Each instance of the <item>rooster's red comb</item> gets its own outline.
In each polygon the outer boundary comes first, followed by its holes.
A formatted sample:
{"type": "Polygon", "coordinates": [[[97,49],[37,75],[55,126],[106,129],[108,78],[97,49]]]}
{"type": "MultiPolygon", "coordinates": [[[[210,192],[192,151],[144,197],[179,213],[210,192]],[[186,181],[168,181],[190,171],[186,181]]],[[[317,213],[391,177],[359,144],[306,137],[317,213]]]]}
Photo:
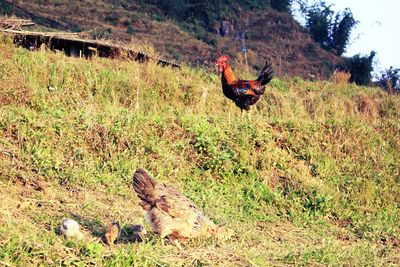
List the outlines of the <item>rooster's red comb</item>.
{"type": "Polygon", "coordinates": [[[217,59],[217,62],[227,62],[229,60],[229,56],[225,55],[222,56],[217,59]]]}

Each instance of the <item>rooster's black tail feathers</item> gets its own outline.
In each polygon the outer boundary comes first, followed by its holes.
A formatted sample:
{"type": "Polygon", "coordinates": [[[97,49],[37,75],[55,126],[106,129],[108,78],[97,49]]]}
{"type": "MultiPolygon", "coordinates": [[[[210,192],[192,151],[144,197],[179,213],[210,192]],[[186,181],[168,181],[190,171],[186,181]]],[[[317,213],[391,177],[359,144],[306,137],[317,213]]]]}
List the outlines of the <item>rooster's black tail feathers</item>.
{"type": "Polygon", "coordinates": [[[267,62],[263,68],[260,73],[259,77],[257,79],[261,84],[263,86],[269,83],[272,79],[274,75],[274,73],[271,65],[267,62]]]}

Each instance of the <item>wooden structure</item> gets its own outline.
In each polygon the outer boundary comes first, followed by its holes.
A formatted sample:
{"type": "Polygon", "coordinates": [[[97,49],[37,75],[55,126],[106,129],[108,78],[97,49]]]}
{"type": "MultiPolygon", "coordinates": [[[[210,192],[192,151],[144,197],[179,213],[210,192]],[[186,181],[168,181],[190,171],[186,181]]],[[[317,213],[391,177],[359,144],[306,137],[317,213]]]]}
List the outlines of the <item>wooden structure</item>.
{"type": "Polygon", "coordinates": [[[120,45],[111,44],[104,41],[86,39],[82,38],[82,34],[78,33],[58,32],[35,32],[16,30],[6,29],[2,28],[0,31],[13,35],[14,43],[32,51],[37,49],[44,45],[52,50],[59,51],[63,51],[66,55],[74,57],[83,57],[88,58],[95,56],[113,58],[126,58],[137,61],[142,63],[151,60],[155,60],[159,65],[166,66],[170,66],[174,68],[181,68],[179,64],[162,59],[157,58],[153,58],[145,53],[120,45]]]}
{"type": "Polygon", "coordinates": [[[5,17],[4,18],[0,18],[0,29],[17,30],[21,30],[23,26],[24,27],[29,26],[34,26],[35,24],[30,20],[22,19],[18,19],[14,17],[9,17],[11,18],[5,17]]]}

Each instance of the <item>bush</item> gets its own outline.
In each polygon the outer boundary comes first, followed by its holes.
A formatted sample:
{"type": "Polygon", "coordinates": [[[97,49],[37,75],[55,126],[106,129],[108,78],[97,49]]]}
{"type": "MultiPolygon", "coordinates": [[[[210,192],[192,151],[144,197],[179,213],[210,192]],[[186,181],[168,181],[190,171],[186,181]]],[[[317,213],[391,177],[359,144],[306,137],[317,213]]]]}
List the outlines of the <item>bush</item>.
{"type": "Polygon", "coordinates": [[[127,27],[126,32],[129,34],[131,34],[135,32],[135,30],[131,24],[130,23],[127,27]]]}
{"type": "Polygon", "coordinates": [[[289,13],[291,12],[291,8],[292,0],[271,0],[271,7],[276,10],[280,12],[284,12],[289,13]]]}
{"type": "Polygon", "coordinates": [[[387,91],[393,93],[400,93],[400,69],[398,68],[394,68],[391,66],[390,68],[384,71],[379,79],[379,85],[387,91]]]}
{"type": "Polygon", "coordinates": [[[371,73],[373,70],[373,61],[376,54],[376,52],[372,50],[369,56],[362,56],[358,54],[352,57],[346,58],[345,65],[340,68],[350,72],[351,74],[350,81],[355,83],[359,85],[368,85],[371,83],[371,79],[372,77],[371,73]]]}
{"type": "MultiPolygon", "coordinates": [[[[209,1],[203,0],[199,1],[179,0],[155,0],[155,5],[162,10],[169,16],[181,20],[188,22],[194,22],[198,24],[209,31],[213,31],[212,25],[216,22],[222,19],[227,19],[230,17],[235,17],[235,12],[230,7],[234,4],[241,7],[243,9],[248,10],[252,8],[257,8],[257,9],[269,7],[268,3],[269,1],[252,0],[230,1],[228,5],[225,0],[217,0],[209,1]]],[[[282,2],[291,2],[291,0],[285,0],[282,2]]]]}

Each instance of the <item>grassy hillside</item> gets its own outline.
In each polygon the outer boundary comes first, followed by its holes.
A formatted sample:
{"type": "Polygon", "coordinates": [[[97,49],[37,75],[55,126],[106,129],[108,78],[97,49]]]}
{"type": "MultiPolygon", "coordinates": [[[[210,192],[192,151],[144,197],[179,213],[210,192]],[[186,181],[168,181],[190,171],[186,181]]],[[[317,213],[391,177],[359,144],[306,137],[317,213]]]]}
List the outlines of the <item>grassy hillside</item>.
{"type": "Polygon", "coordinates": [[[266,59],[272,62],[278,75],[300,76],[307,79],[311,76],[318,78],[328,78],[341,59],[319,47],[311,38],[307,32],[288,13],[281,13],[269,8],[269,1],[224,1],[220,0],[210,1],[198,1],[194,4],[189,1],[178,0],[174,1],[128,1],[124,0],[112,1],[99,1],[87,0],[74,2],[62,0],[53,1],[41,0],[19,2],[7,0],[0,4],[0,14],[14,14],[21,17],[31,18],[38,23],[39,30],[46,26],[50,30],[87,31],[95,38],[107,38],[125,43],[133,42],[134,48],[139,43],[146,41],[152,43],[163,57],[196,65],[214,66],[215,59],[221,54],[228,54],[237,59],[236,65],[244,64],[241,41],[232,41],[233,34],[238,32],[245,31],[248,37],[246,44],[249,50],[249,63],[251,68],[258,69],[263,67],[266,59]],[[221,20],[229,21],[234,26],[230,36],[223,37],[219,36],[216,30],[220,25],[221,20]]]}
{"type": "Polygon", "coordinates": [[[274,79],[260,103],[242,118],[239,110],[222,95],[218,76],[186,67],[179,71],[150,64],[140,65],[133,62],[101,59],[86,60],[66,57],[61,53],[31,52],[11,46],[9,38],[1,36],[0,48],[0,265],[21,266],[55,265],[146,266],[213,266],[320,265],[351,265],[394,266],[400,263],[399,203],[400,199],[400,97],[387,94],[381,90],[327,82],[310,83],[298,78],[283,80],[274,79]],[[181,190],[203,209],[212,220],[236,231],[230,240],[197,240],[184,245],[182,252],[170,245],[163,245],[158,237],[151,233],[143,243],[122,243],[111,249],[104,245],[100,239],[109,221],[119,220],[126,232],[130,225],[143,222],[142,212],[131,186],[131,176],[138,167],[146,168],[158,179],[173,185],[181,190]],[[83,241],[69,240],[56,234],[63,217],[73,217],[83,226],[86,237],[83,241]]]}

